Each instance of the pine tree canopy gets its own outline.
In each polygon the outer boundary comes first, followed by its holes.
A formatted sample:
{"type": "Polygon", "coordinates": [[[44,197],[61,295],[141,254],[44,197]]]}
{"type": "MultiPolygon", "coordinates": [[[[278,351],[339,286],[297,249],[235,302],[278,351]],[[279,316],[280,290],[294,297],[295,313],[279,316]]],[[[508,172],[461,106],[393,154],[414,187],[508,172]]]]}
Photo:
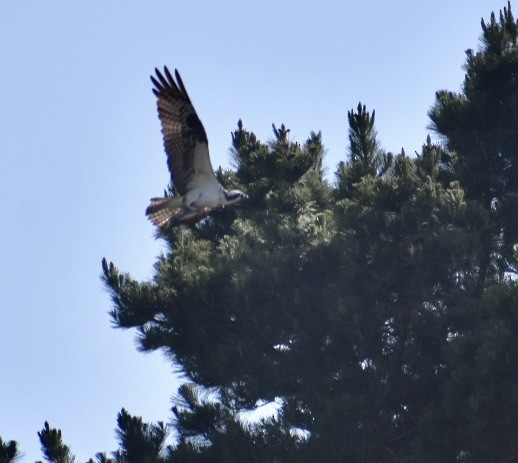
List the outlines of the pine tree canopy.
{"type": "MultiPolygon", "coordinates": [[[[348,154],[337,168],[333,184],[324,177],[323,159],[325,151],[321,134],[312,132],[303,144],[294,142],[286,125],[274,126],[272,139],[264,144],[239,121],[232,137],[233,170],[216,172],[222,184],[246,191],[250,199],[239,208],[216,211],[196,226],[159,232],[168,249],[157,258],[152,281],[139,282],[103,258],[101,275],[114,303],[110,315],[116,327],[136,330],[141,351],[163,351],[186,379],[174,399],[169,425],[145,423],[123,409],[117,417],[118,450],[109,455],[98,453],[92,463],[337,462],[518,462],[518,286],[516,278],[518,243],[518,27],[509,3],[500,14],[482,22],[481,49],[467,51],[465,81],[460,93],[439,90],[430,113],[431,127],[442,143],[434,144],[429,136],[415,157],[384,152],[375,130],[375,112],[360,103],[348,112],[348,154]],[[264,405],[275,403],[275,412],[261,413],[264,405]],[[250,411],[260,418],[249,419],[250,411]]],[[[47,463],[74,463],[74,456],[63,442],[61,432],[46,423],[39,436],[47,463]]],[[[12,462],[17,454],[16,443],[0,441],[0,462],[12,462]]]]}
{"type": "Polygon", "coordinates": [[[13,462],[17,459],[19,455],[18,446],[17,442],[13,441],[5,442],[0,437],[0,463],[9,463],[13,462]]]}

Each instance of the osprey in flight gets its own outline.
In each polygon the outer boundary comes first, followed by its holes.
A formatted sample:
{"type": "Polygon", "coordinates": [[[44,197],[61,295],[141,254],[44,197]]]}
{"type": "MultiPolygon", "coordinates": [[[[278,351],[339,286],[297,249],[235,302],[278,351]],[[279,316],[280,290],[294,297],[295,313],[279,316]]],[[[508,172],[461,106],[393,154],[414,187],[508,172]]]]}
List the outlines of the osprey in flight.
{"type": "Polygon", "coordinates": [[[182,224],[194,224],[206,217],[211,210],[240,202],[248,196],[238,190],[225,190],[218,181],[211,166],[206,133],[189,98],[179,73],[175,70],[176,82],[166,66],[163,74],[156,68],[156,77],[150,76],[154,85],[153,92],[157,98],[158,113],[161,124],[168,167],[171,174],[171,178],[178,195],[164,198],[153,198],[145,213],[154,224],[164,230],[182,224]]]}

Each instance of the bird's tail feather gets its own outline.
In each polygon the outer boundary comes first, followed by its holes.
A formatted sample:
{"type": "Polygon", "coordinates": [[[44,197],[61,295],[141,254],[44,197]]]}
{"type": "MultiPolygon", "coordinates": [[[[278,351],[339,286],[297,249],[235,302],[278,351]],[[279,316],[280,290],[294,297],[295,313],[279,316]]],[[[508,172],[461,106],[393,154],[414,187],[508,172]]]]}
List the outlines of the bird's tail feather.
{"type": "Polygon", "coordinates": [[[166,228],[172,225],[175,226],[170,222],[182,211],[182,197],[168,197],[166,198],[152,198],[150,203],[145,212],[151,222],[156,226],[162,228],[166,228]]]}

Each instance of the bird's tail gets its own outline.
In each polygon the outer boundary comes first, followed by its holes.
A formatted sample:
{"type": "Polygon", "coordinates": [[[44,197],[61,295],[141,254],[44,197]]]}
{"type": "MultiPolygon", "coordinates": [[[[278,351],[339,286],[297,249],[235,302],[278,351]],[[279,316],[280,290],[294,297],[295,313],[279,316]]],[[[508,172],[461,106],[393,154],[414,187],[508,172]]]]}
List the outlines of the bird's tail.
{"type": "Polygon", "coordinates": [[[166,198],[152,198],[150,203],[145,212],[149,220],[156,226],[164,229],[175,225],[175,221],[174,218],[181,214],[183,197],[168,197],[166,198]]]}

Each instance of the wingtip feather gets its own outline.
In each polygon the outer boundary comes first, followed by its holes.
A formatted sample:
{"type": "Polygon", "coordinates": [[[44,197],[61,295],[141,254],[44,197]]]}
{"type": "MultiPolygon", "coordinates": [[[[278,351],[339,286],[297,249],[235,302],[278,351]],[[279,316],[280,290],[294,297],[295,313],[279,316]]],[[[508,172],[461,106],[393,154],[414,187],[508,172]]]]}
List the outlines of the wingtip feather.
{"type": "Polygon", "coordinates": [[[187,97],[188,97],[188,95],[179,72],[178,69],[175,69],[175,76],[178,83],[178,85],[183,94],[187,97]]]}
{"type": "MultiPolygon", "coordinates": [[[[155,75],[150,76],[152,82],[158,92],[160,93],[166,90],[170,89],[174,92],[179,92],[183,97],[188,99],[188,95],[180,75],[177,69],[175,69],[175,76],[174,78],[167,66],[164,66],[164,70],[162,71],[155,67],[155,75]]],[[[154,91],[155,95],[158,93],[154,91]]]]}
{"type": "Polygon", "coordinates": [[[150,78],[155,88],[153,88],[153,93],[154,91],[155,95],[163,89],[163,87],[156,79],[152,74],[150,77],[150,78]]]}
{"type": "Polygon", "coordinates": [[[167,81],[162,74],[157,68],[156,71],[156,75],[158,79],[164,88],[169,86],[169,85],[167,81]]]}
{"type": "Polygon", "coordinates": [[[167,79],[172,85],[176,85],[174,80],[167,66],[164,66],[164,73],[167,79]]]}

